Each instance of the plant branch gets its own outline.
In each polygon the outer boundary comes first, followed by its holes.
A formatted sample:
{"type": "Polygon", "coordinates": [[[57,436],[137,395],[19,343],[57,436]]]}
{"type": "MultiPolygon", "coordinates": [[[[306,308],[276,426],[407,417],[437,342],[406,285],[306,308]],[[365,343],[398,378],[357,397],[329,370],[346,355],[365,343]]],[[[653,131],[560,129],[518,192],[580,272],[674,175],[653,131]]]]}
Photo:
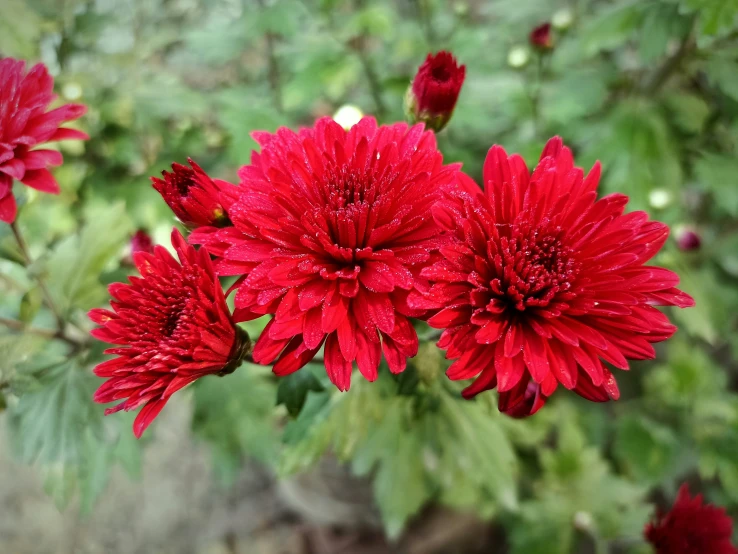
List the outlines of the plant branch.
{"type": "MultiPolygon", "coordinates": [[[[275,33],[269,31],[265,33],[265,38],[267,51],[268,69],[268,79],[272,94],[275,108],[279,113],[283,113],[283,106],[281,80],[281,75],[275,47],[277,38],[275,33]]],[[[265,7],[265,0],[257,0],[262,11],[265,7]]]]}
{"type": "Polygon", "coordinates": [[[376,115],[379,117],[383,116],[386,112],[386,107],[382,98],[382,90],[380,82],[375,69],[362,44],[356,51],[362,65],[364,72],[369,84],[370,91],[376,107],[376,115]]]}
{"type": "Polygon", "coordinates": [[[643,88],[645,94],[650,96],[657,92],[680,67],[685,59],[691,51],[694,45],[691,30],[681,42],[678,49],[673,55],[666,59],[662,65],[658,68],[647,82],[643,88]]]}
{"type": "MultiPolygon", "coordinates": [[[[63,334],[66,324],[64,319],[60,311],[56,305],[45,282],[42,277],[36,275],[35,279],[41,291],[48,308],[51,310],[55,318],[59,333],[63,334]]],[[[14,235],[26,265],[27,266],[31,265],[33,261],[26,243],[17,225],[17,220],[11,223],[11,229],[14,235]]]]}
{"type": "Polygon", "coordinates": [[[66,335],[60,330],[43,329],[26,325],[24,322],[18,320],[0,317],[0,325],[4,326],[12,330],[29,333],[51,340],[55,339],[64,341],[75,349],[80,349],[84,344],[66,335]]]}

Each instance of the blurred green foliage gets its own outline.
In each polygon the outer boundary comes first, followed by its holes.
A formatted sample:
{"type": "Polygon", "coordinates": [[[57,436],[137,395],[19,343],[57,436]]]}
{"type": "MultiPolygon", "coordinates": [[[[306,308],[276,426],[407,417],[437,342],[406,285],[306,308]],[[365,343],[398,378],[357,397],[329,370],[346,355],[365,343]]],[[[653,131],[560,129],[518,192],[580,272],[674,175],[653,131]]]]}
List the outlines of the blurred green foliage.
{"type": "MultiPolygon", "coordinates": [[[[370,475],[388,535],[397,537],[409,519],[431,501],[476,513],[504,525],[513,554],[584,552],[593,543],[597,552],[649,552],[638,540],[655,502],[671,499],[683,479],[699,485],[709,498],[738,513],[738,8],[737,0],[392,0],[0,0],[0,39],[0,54],[45,62],[53,70],[61,99],[86,103],[91,109],[80,125],[93,137],[89,142],[61,144],[66,163],[55,171],[63,192],[58,198],[16,187],[22,207],[18,222],[29,242],[32,264],[23,259],[7,226],[0,226],[0,316],[34,327],[30,332],[0,327],[0,406],[8,411],[13,444],[20,458],[45,472],[48,491],[61,506],[79,493],[82,508],[89,511],[104,490],[111,467],[120,463],[133,478],[140,472],[142,443],[131,438],[129,416],[102,417],[102,408],[91,403],[96,381],[89,371],[102,357],[100,344],[80,350],[54,337],[54,319],[34,278],[41,276],[73,335],[82,341],[90,327],[84,311],[105,301],[105,285],[127,275],[125,242],[135,228],[145,228],[164,244],[173,224],[171,213],[149,184],[147,177],[191,156],[213,175],[232,180],[255,146],[251,131],[305,125],[349,102],[387,122],[401,120],[403,92],[427,52],[448,48],[467,66],[467,78],[452,122],[437,139],[447,161],[463,161],[465,170],[478,180],[486,150],[496,142],[534,162],[547,138],[558,133],[575,151],[579,165],[604,164],[602,193],[621,192],[631,196],[630,209],[644,209],[674,228],[690,225],[703,237],[699,251],[682,253],[671,240],[656,261],[677,271],[698,307],[671,314],[681,331],[660,349],[658,360],[617,375],[624,396],[618,403],[595,406],[561,392],[534,418],[519,422],[498,415],[492,392],[466,403],[442,374],[444,361],[426,353],[399,379],[383,374],[373,386],[357,380],[349,393],[339,394],[326,385],[324,371],[306,369],[277,384],[265,371],[246,365],[227,379],[207,378],[194,385],[193,434],[212,446],[214,463],[227,483],[247,456],[257,458],[284,475],[308,469],[330,451],[359,475],[370,475]],[[554,52],[539,59],[525,44],[534,24],[554,19],[554,52]]],[[[255,337],[265,322],[246,325],[255,337]]]]}

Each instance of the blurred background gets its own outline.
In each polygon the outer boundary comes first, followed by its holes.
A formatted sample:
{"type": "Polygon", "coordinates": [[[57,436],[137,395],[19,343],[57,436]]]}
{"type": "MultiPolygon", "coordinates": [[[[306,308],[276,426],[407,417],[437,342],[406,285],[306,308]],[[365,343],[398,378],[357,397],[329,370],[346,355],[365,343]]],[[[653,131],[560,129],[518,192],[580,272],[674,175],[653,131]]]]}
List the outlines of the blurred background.
{"type": "MultiPolygon", "coordinates": [[[[130,237],[139,228],[165,244],[174,222],[168,207],[150,185],[149,177],[190,156],[212,175],[235,182],[238,167],[250,161],[251,131],[311,125],[318,116],[364,112],[386,122],[402,120],[404,91],[428,52],[449,49],[468,70],[453,119],[437,140],[447,162],[458,161],[478,181],[486,151],[495,142],[535,163],[546,139],[558,133],[574,151],[578,165],[604,164],[601,193],[622,192],[632,197],[628,209],[643,209],[672,228],[672,236],[656,262],[677,271],[698,306],[669,314],[681,331],[658,347],[659,359],[616,374],[623,394],[619,402],[595,406],[561,390],[536,417],[520,421],[498,415],[493,392],[466,403],[440,386],[444,364],[435,347],[424,348],[401,380],[384,375],[373,387],[357,381],[347,394],[330,394],[321,369],[306,369],[278,384],[267,369],[246,365],[227,379],[205,378],[174,399],[141,442],[131,437],[131,413],[105,417],[90,398],[99,381],[89,371],[101,358],[101,345],[72,353],[63,341],[0,329],[0,553],[118,554],[373,553],[646,554],[641,529],[658,507],[669,507],[681,482],[738,515],[738,2],[725,0],[0,0],[0,55],[47,63],[63,101],[87,103],[90,112],[77,123],[92,140],[60,143],[66,162],[54,171],[63,191],[58,198],[19,187],[20,219],[35,261],[25,268],[7,225],[0,225],[0,314],[41,328],[54,326],[32,277],[43,274],[65,315],[85,332],[90,326],[84,312],[107,301],[105,284],[126,278],[130,237]],[[552,22],[552,48],[543,54],[528,43],[533,27],[552,22]],[[418,394],[433,400],[415,410],[418,394]]],[[[256,336],[264,321],[245,326],[256,336]]]]}

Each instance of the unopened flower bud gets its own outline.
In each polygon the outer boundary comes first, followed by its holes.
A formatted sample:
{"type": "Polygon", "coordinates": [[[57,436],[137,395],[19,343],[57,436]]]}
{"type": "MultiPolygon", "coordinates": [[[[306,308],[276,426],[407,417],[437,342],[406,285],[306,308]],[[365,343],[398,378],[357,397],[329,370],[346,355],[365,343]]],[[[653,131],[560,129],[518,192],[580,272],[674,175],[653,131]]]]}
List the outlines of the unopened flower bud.
{"type": "Polygon", "coordinates": [[[553,40],[551,23],[547,22],[534,28],[531,32],[529,38],[531,45],[540,51],[549,51],[553,49],[554,45],[553,40]]]}
{"type": "Polygon", "coordinates": [[[405,108],[408,119],[413,123],[422,122],[429,128],[437,132],[444,128],[450,119],[454,109],[465,78],[465,65],[459,65],[453,55],[445,50],[433,55],[429,53],[424,63],[420,66],[414,79],[407,91],[405,99],[405,108]]]}
{"type": "Polygon", "coordinates": [[[161,194],[165,201],[183,224],[191,228],[206,226],[222,227],[229,226],[230,222],[225,205],[235,194],[236,186],[225,181],[210,178],[193,160],[188,159],[191,168],[177,163],[172,164],[172,172],[162,171],[163,179],[152,177],[152,182],[155,189],[161,194]]]}
{"type": "Polygon", "coordinates": [[[699,249],[701,245],[701,237],[693,227],[682,226],[677,228],[674,235],[678,248],[682,251],[688,252],[689,251],[695,251],[699,249]]]}

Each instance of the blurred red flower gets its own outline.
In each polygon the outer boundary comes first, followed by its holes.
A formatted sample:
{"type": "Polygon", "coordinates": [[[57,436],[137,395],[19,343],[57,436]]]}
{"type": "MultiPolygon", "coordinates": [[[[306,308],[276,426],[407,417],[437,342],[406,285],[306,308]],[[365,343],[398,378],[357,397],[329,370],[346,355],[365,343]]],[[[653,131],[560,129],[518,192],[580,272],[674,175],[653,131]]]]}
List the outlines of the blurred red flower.
{"type": "Polygon", "coordinates": [[[138,252],[154,253],[154,244],[148,233],[144,229],[140,229],[131,237],[130,244],[131,254],[138,252]]]}
{"type": "Polygon", "coordinates": [[[94,370],[95,374],[106,379],[94,395],[95,402],[104,403],[125,399],[121,403],[105,411],[106,415],[123,409],[127,411],[143,406],[133,425],[134,434],[139,437],[162,409],[173,393],[199,378],[211,374],[227,374],[237,367],[249,346],[249,341],[236,327],[226,304],[223,290],[214,272],[210,256],[204,248],[197,251],[186,243],[178,231],[172,232],[172,243],[179,257],[179,263],[163,246],[155,246],[153,254],[137,251],[132,257],[142,277],[129,277],[130,284],[116,283],[110,286],[112,310],[94,309],[89,314],[90,318],[102,327],[94,329],[92,335],[102,341],[118,345],[105,351],[117,357],[100,364],[94,370]]]}
{"type": "Polygon", "coordinates": [[[531,45],[540,50],[549,50],[553,48],[552,23],[546,22],[534,28],[531,32],[529,38],[531,45]]]}
{"type": "Polygon", "coordinates": [[[454,56],[446,51],[441,51],[436,54],[428,54],[426,60],[420,67],[407,93],[406,100],[406,108],[412,121],[425,123],[427,127],[439,132],[447,124],[451,117],[465,79],[465,65],[459,65],[454,56]]]}
{"type": "Polygon", "coordinates": [[[676,500],[671,510],[665,514],[661,514],[652,522],[646,525],[644,532],[646,540],[653,545],[657,554],[738,554],[738,549],[731,544],[733,526],[731,519],[722,508],[703,503],[702,495],[690,496],[688,485],[684,484],[680,489],[676,500]]]}
{"type": "Polygon", "coordinates": [[[224,227],[231,224],[224,206],[230,197],[235,194],[236,186],[223,180],[210,178],[192,159],[188,159],[191,168],[177,163],[172,163],[172,172],[162,171],[163,179],[152,177],[153,187],[158,191],[180,221],[188,227],[193,228],[204,226],[224,227]]]}
{"type": "Polygon", "coordinates": [[[16,219],[17,207],[12,191],[13,180],[17,180],[30,187],[43,192],[58,194],[60,189],[55,179],[47,168],[62,164],[62,154],[55,150],[33,148],[44,143],[71,139],[84,140],[90,138],[81,131],[60,127],[62,123],[80,118],[86,111],[86,106],[79,104],[69,104],[47,111],[48,107],[56,98],[53,92],[53,79],[43,64],[38,64],[26,73],[24,61],[3,57],[0,61],[0,221],[11,223],[16,219]]]}
{"type": "Polygon", "coordinates": [[[332,382],[341,390],[349,389],[354,359],[366,379],[375,380],[382,351],[392,373],[404,371],[407,357],[416,355],[419,340],[408,317],[424,315],[424,310],[409,309],[405,298],[417,283],[419,269],[430,259],[430,252],[438,247],[440,230],[431,216],[431,206],[439,199],[442,189],[455,187],[460,164],[444,166],[433,135],[420,125],[409,127],[404,123],[378,127],[374,119],[366,117],[347,131],[327,117],[318,120],[314,127],[296,132],[283,128],[274,133],[254,133],[262,152],[252,154],[251,164],[240,168],[240,198],[227,208],[234,226],[207,235],[195,234],[190,240],[204,242],[219,257],[216,268],[220,275],[241,275],[235,300],[237,320],[253,319],[265,314],[275,314],[255,345],[254,360],[265,365],[275,361],[273,371],[284,376],[306,365],[325,344],[325,367],[332,382]]]}
{"type": "Polygon", "coordinates": [[[445,329],[438,344],[454,362],[447,372],[452,381],[480,376],[463,393],[467,398],[487,389],[498,388],[500,410],[518,416],[531,414],[540,408],[560,383],[593,402],[619,398],[616,381],[603,361],[625,370],[629,359],[651,359],[656,355],[651,344],[669,338],[676,329],[654,305],[692,306],[693,299],[676,288],[678,276],[668,270],[643,264],[657,253],[667,238],[668,226],[650,221],[644,211],[622,215],[629,198],[617,193],[595,201],[600,172],[599,162],[585,178],[581,169],[574,166],[571,152],[557,136],[549,141],[532,176],[520,155],[508,156],[500,146],[492,146],[483,165],[484,191],[467,186],[465,192],[456,192],[434,208],[435,220],[454,236],[454,242],[439,249],[444,258],[420,272],[433,283],[428,292],[413,291],[408,299],[412,308],[438,310],[428,321],[434,328],[445,329]]]}

